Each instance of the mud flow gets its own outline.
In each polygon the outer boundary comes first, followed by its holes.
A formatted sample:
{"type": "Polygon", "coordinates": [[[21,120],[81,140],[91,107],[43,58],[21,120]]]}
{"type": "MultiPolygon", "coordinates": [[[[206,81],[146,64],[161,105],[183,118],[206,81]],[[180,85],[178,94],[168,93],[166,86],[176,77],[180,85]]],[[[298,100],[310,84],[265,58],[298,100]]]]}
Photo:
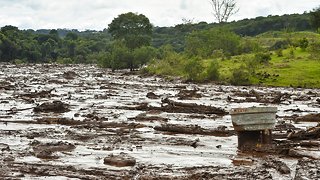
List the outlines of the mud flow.
{"type": "Polygon", "coordinates": [[[208,84],[191,84],[176,80],[167,81],[159,77],[147,77],[126,72],[114,72],[88,65],[63,66],[59,65],[22,65],[0,64],[0,176],[4,179],[189,179],[320,179],[320,124],[320,89],[271,88],[255,87],[239,87],[208,84]],[[249,148],[239,152],[237,132],[233,128],[229,113],[231,109],[250,107],[255,106],[269,106],[278,108],[276,117],[277,123],[273,131],[272,142],[269,146],[249,148]]]}

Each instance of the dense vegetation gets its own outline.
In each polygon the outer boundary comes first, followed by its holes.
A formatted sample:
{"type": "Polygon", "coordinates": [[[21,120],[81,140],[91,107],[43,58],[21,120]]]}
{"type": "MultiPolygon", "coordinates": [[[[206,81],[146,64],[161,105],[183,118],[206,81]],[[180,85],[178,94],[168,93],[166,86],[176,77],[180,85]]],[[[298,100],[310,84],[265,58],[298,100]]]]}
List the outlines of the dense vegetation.
{"type": "Polygon", "coordinates": [[[254,84],[280,86],[320,87],[320,38],[318,32],[320,19],[319,8],[309,13],[278,16],[259,17],[252,19],[246,19],[236,22],[208,24],[204,22],[196,23],[189,22],[171,27],[152,27],[148,18],[141,14],[127,13],[117,16],[104,31],[84,31],[60,29],[56,30],[21,30],[13,26],[2,27],[0,31],[0,61],[4,62],[25,63],[45,63],[49,62],[64,63],[96,63],[103,67],[111,68],[114,70],[128,68],[132,70],[146,66],[141,70],[145,73],[154,74],[171,77],[178,76],[187,80],[200,82],[213,81],[238,85],[247,85],[254,84]]]}

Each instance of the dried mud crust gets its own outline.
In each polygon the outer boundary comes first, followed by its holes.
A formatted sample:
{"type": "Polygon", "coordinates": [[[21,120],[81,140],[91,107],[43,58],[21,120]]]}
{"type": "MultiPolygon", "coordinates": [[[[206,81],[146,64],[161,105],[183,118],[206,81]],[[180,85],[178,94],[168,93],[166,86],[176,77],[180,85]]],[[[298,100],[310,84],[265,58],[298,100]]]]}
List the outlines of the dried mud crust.
{"type": "Polygon", "coordinates": [[[319,129],[317,115],[320,111],[319,100],[320,91],[315,89],[311,90],[296,89],[220,86],[209,84],[187,84],[177,80],[169,82],[158,77],[142,77],[132,73],[113,72],[93,66],[75,65],[70,66],[52,65],[20,65],[0,64],[0,152],[0,177],[6,179],[33,179],[50,176],[60,178],[97,179],[246,179],[301,179],[305,177],[312,179],[319,179],[319,129]],[[237,150],[237,139],[228,113],[231,108],[248,107],[253,106],[277,106],[279,110],[277,114],[277,125],[273,132],[274,136],[273,145],[252,149],[247,153],[242,153],[237,150]]]}

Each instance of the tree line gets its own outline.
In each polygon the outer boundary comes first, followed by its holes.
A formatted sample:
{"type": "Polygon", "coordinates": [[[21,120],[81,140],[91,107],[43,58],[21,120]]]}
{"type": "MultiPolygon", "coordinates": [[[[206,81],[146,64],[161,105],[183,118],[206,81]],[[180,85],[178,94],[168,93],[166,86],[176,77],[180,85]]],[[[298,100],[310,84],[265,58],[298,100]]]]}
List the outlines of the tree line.
{"type": "Polygon", "coordinates": [[[173,27],[153,27],[146,16],[129,12],[120,15],[113,20],[104,31],[89,31],[81,32],[74,30],[21,30],[11,25],[5,26],[0,29],[0,62],[15,62],[44,63],[52,62],[65,63],[96,63],[102,66],[114,69],[130,68],[132,70],[140,67],[152,60],[164,58],[165,52],[183,52],[189,56],[209,57],[223,52],[225,56],[231,56],[237,54],[256,48],[253,43],[240,41],[240,37],[253,36],[269,31],[281,30],[290,31],[297,31],[314,30],[319,28],[319,8],[309,13],[278,16],[259,17],[252,19],[246,19],[235,22],[225,22],[209,24],[205,22],[195,23],[189,22],[177,25],[173,27]]]}

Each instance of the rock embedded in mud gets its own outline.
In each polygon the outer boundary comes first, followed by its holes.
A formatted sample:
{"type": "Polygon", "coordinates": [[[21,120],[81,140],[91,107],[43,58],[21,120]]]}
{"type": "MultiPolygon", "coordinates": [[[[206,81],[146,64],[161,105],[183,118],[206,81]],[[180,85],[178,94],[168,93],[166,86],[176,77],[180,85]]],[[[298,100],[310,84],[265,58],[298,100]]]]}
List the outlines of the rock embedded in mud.
{"type": "Polygon", "coordinates": [[[62,113],[70,111],[69,106],[69,105],[64,103],[60,101],[54,101],[52,102],[46,102],[34,108],[34,112],[47,112],[62,113]]]}
{"type": "Polygon", "coordinates": [[[112,166],[120,167],[133,166],[136,164],[136,160],[132,157],[124,153],[119,154],[121,155],[114,155],[112,154],[108,156],[105,158],[104,159],[104,164],[112,166]]]}

